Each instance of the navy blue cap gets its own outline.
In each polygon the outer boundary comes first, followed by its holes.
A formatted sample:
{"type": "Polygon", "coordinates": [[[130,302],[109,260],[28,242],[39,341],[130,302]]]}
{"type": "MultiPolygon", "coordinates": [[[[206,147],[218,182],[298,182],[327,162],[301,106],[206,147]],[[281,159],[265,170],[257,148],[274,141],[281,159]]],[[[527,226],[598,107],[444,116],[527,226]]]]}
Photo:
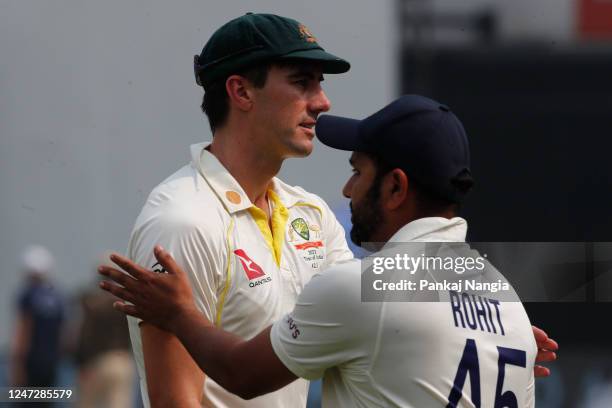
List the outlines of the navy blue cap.
{"type": "Polygon", "coordinates": [[[408,176],[415,179],[422,187],[439,196],[453,202],[461,202],[472,183],[470,168],[470,160],[468,139],[462,124],[447,106],[425,97],[417,95],[404,95],[374,114],[362,120],[353,119],[329,115],[323,115],[318,118],[316,125],[317,136],[322,143],[336,149],[376,154],[389,164],[405,171],[408,176]]]}

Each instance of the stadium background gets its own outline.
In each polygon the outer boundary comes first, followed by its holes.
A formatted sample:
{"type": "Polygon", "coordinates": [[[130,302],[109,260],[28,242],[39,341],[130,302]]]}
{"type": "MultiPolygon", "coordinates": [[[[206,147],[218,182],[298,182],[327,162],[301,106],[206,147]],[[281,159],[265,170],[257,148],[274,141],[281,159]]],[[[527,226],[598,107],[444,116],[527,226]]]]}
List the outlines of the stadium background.
{"type": "MultiPolygon", "coordinates": [[[[477,188],[463,211],[471,226],[470,239],[477,241],[607,241],[612,222],[606,211],[612,203],[609,178],[609,123],[612,89],[612,2],[603,0],[420,0],[275,2],[181,2],[175,5],[160,1],[106,2],[60,0],[52,2],[7,0],[0,3],[0,246],[1,271],[0,300],[0,360],[6,361],[13,326],[15,298],[21,282],[19,254],[26,245],[34,243],[48,247],[56,257],[55,283],[69,297],[94,282],[94,267],[108,250],[124,251],[133,221],[151,188],[188,160],[188,145],[210,138],[207,121],[199,109],[202,90],[194,84],[191,62],[212,32],[222,23],[247,11],[268,12],[291,16],[305,23],[325,48],[349,60],[353,67],[347,75],[327,75],[324,87],[333,104],[332,113],[362,118],[403,93],[422,93],[449,104],[465,124],[471,139],[477,188]]],[[[612,398],[612,354],[602,327],[611,307],[588,293],[589,277],[585,276],[586,296],[577,303],[527,305],[533,320],[561,342],[562,350],[552,378],[538,381],[538,407],[608,407],[612,398]]],[[[280,177],[323,196],[345,221],[347,203],[339,192],[349,173],[348,156],[318,144],[308,160],[288,160],[280,177]]],[[[63,381],[70,385],[73,376],[69,357],[64,363],[63,381]]],[[[0,370],[0,386],[7,384],[5,363],[0,370]]]]}

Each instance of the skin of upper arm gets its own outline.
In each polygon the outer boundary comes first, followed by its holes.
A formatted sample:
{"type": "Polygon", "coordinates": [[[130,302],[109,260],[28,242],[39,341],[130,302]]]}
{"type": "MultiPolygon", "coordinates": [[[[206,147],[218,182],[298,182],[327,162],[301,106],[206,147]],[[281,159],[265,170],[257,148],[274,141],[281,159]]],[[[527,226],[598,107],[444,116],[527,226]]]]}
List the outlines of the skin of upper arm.
{"type": "Polygon", "coordinates": [[[239,378],[240,383],[236,384],[237,393],[244,399],[250,399],[279,389],[299,378],[285,366],[275,353],[271,342],[270,335],[271,327],[268,327],[251,340],[243,342],[235,347],[231,359],[234,373],[233,378],[239,378]]]}
{"type": "Polygon", "coordinates": [[[29,346],[30,341],[31,325],[31,319],[30,314],[22,312],[17,320],[12,344],[13,350],[13,354],[20,357],[20,358],[24,356],[26,351],[29,346]]]}
{"type": "Polygon", "coordinates": [[[180,342],[174,335],[146,323],[141,323],[140,327],[146,375],[147,387],[151,407],[200,407],[203,394],[203,388],[205,375],[200,369],[180,342]]]}

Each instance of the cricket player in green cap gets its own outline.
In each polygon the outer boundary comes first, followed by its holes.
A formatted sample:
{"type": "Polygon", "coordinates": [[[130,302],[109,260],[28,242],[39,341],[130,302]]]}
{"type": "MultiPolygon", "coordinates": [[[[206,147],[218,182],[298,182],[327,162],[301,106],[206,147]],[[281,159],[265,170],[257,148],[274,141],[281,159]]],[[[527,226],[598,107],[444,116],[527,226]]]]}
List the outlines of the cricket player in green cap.
{"type": "MultiPolygon", "coordinates": [[[[301,290],[314,274],[331,264],[352,258],[343,229],[324,201],[315,195],[275,178],[286,158],[307,156],[312,151],[315,125],[319,114],[330,110],[330,103],[321,86],[324,73],[344,73],[351,67],[347,61],[326,52],[306,26],[292,19],[269,14],[248,13],[225,24],[214,33],[194,62],[195,81],[204,88],[202,108],[208,118],[213,135],[213,142],[191,145],[191,161],[152,190],[136,222],[129,242],[128,257],[159,272],[163,270],[153,256],[153,246],[160,243],[171,252],[188,274],[200,312],[217,326],[243,338],[250,338],[291,310],[301,290]]],[[[129,327],[145,407],[193,406],[238,407],[247,406],[246,401],[224,389],[203,373],[174,335],[131,317],[129,327]]],[[[249,407],[305,407],[309,382],[301,380],[248,402],[249,407]]]]}

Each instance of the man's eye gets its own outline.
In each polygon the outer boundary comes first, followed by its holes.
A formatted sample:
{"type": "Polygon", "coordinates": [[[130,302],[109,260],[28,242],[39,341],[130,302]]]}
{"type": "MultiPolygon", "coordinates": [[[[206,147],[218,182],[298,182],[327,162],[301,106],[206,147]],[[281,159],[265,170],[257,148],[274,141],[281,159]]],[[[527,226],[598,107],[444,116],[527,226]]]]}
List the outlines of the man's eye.
{"type": "Polygon", "coordinates": [[[359,175],[360,173],[358,172],[360,171],[354,168],[351,170],[354,175],[359,175]]]}
{"type": "Polygon", "coordinates": [[[308,79],[304,79],[294,82],[305,89],[308,85],[308,79]]]}

